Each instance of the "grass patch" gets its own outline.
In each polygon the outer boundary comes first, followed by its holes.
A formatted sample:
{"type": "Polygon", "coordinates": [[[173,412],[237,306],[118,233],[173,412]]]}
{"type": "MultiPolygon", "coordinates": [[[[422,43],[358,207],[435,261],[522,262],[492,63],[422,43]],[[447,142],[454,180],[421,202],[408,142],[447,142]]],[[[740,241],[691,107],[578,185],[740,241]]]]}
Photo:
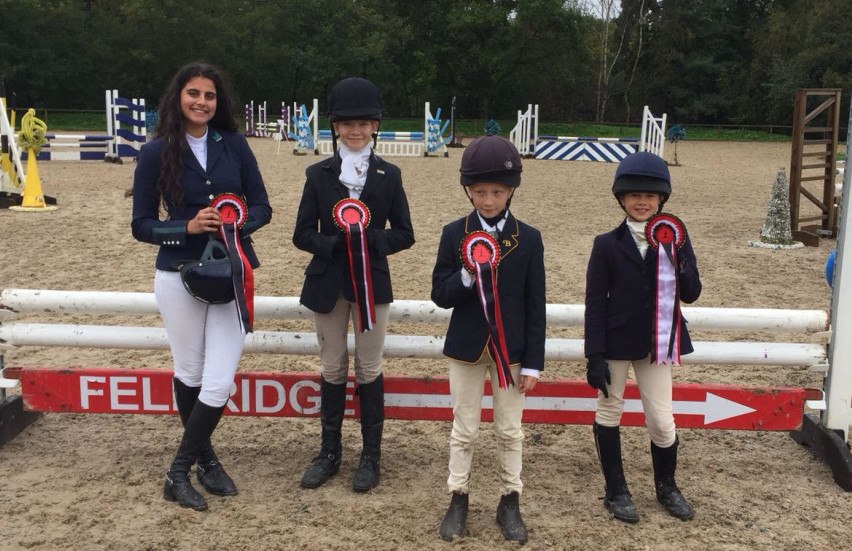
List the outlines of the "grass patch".
{"type": "MultiPolygon", "coordinates": [[[[49,132],[74,130],[81,131],[95,131],[106,132],[106,116],[104,111],[96,112],[65,111],[49,110],[40,110],[36,109],[36,116],[45,122],[49,132]]],[[[20,122],[21,118],[26,111],[16,111],[16,127],[20,129],[20,122]]]]}
{"type": "MultiPolygon", "coordinates": [[[[771,127],[711,127],[696,125],[684,125],[686,132],[686,141],[736,141],[781,142],[790,141],[790,136],[784,133],[789,130],[779,126],[777,131],[771,131],[771,127]]],[[[638,138],[640,134],[640,125],[608,125],[592,123],[569,123],[541,122],[539,128],[539,135],[577,136],[588,137],[625,137],[638,138]]],[[[105,113],[101,111],[85,111],[37,110],[37,116],[46,122],[50,131],[106,131],[105,113]]],[[[461,119],[456,121],[456,132],[468,141],[474,137],[485,134],[486,119],[461,119]]],[[[382,123],[382,131],[423,131],[423,119],[384,119],[382,123]]],[[[515,119],[503,119],[497,121],[500,127],[500,135],[508,137],[510,131],[515,125],[515,119]]],[[[328,128],[327,120],[323,118],[320,122],[320,128],[328,128]]],[[[244,119],[238,119],[239,128],[244,128],[244,119]]],[[[23,113],[19,111],[17,115],[18,122],[23,113]]]]}

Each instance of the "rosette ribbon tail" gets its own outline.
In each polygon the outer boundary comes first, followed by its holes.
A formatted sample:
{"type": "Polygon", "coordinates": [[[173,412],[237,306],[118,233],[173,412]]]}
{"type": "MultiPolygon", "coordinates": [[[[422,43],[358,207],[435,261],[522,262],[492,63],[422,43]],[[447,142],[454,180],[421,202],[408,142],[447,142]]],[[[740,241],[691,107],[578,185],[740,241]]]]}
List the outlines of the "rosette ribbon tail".
{"type": "Polygon", "coordinates": [[[488,346],[491,356],[496,363],[499,387],[503,391],[515,385],[510,368],[510,362],[500,306],[497,279],[497,270],[489,263],[475,263],[475,280],[477,292],[489,330],[490,337],[488,346]]]}
{"type": "Polygon", "coordinates": [[[232,278],[234,287],[235,301],[242,331],[246,334],[253,332],[254,310],[254,287],[253,270],[240,244],[239,230],[236,223],[223,223],[220,227],[220,233],[228,251],[231,264],[232,278]]]}
{"type": "Polygon", "coordinates": [[[370,266],[368,246],[365,225],[361,222],[347,224],[345,228],[346,242],[354,297],[359,321],[357,331],[362,333],[373,329],[376,323],[376,317],[373,286],[370,266]]]}
{"type": "Polygon", "coordinates": [[[680,309],[679,290],[677,272],[677,253],[675,245],[670,243],[660,243],[657,258],[657,278],[654,319],[654,358],[657,365],[665,364],[680,365],[681,361],[680,350],[680,309]]]}

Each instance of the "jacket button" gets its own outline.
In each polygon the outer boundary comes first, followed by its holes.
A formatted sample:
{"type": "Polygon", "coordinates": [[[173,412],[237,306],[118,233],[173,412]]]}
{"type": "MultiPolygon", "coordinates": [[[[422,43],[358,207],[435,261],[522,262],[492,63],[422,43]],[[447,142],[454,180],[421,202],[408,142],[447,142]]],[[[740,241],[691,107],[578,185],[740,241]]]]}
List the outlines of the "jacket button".
{"type": "Polygon", "coordinates": [[[650,303],[649,302],[645,302],[644,305],[645,309],[648,309],[650,307],[650,303]]]}
{"type": "Polygon", "coordinates": [[[214,198],[214,194],[213,196],[212,194],[207,197],[211,200],[215,199],[214,198]]]}
{"type": "Polygon", "coordinates": [[[212,181],[209,180],[205,181],[205,184],[209,186],[210,184],[211,186],[211,182],[212,181]]]}
{"type": "Polygon", "coordinates": [[[646,285],[642,288],[646,291],[650,290],[650,286],[648,285],[646,285]]]}

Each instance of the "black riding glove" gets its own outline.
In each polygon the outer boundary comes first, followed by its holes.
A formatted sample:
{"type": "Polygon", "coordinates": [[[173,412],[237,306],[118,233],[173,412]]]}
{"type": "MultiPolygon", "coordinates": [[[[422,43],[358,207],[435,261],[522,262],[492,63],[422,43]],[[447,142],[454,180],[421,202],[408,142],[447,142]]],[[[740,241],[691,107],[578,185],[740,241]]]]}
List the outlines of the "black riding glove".
{"type": "Polygon", "coordinates": [[[333,236],[333,242],[332,249],[333,253],[336,253],[345,250],[346,246],[346,238],[344,232],[340,232],[333,236]]]}
{"type": "Polygon", "coordinates": [[[608,398],[607,384],[611,383],[610,371],[606,362],[602,354],[596,354],[588,358],[587,365],[587,381],[590,386],[603,392],[604,396],[608,398]]]}

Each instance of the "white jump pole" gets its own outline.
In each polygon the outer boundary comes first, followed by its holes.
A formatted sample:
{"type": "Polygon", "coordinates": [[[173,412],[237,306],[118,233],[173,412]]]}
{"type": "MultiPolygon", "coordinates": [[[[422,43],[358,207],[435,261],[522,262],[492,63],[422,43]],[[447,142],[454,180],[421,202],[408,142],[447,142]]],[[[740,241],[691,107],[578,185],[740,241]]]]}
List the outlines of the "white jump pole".
{"type": "MultiPolygon", "coordinates": [[[[159,315],[153,293],[122,292],[70,291],[20,289],[0,290],[0,320],[22,313],[159,315]]],[[[720,331],[811,332],[825,331],[828,327],[828,314],[820,310],[766,309],[683,307],[683,314],[693,329],[720,331]]],[[[412,300],[396,300],[390,307],[390,321],[418,323],[446,323],[452,311],[439,308],[432,301],[412,300]]],[[[255,296],[255,318],[260,319],[313,319],[312,312],[299,304],[297,297],[277,297],[255,296]]],[[[548,327],[577,327],[583,325],[584,305],[547,304],[548,327]]]]}
{"type": "MultiPolygon", "coordinates": [[[[168,344],[164,328],[144,327],[22,323],[13,322],[0,325],[0,340],[11,346],[30,346],[167,350],[168,344]]],[[[825,346],[815,344],[740,342],[694,342],[695,352],[683,358],[685,364],[811,366],[824,363],[826,358],[825,346]]],[[[319,350],[315,333],[257,331],[246,336],[245,352],[253,352],[316,355],[319,350]]],[[[388,357],[427,358],[442,358],[443,337],[402,335],[387,335],[383,354],[388,357]]],[[[580,361],[584,360],[583,339],[547,339],[545,357],[546,361],[580,361]]],[[[354,354],[354,335],[349,335],[349,350],[354,354]]]]}

